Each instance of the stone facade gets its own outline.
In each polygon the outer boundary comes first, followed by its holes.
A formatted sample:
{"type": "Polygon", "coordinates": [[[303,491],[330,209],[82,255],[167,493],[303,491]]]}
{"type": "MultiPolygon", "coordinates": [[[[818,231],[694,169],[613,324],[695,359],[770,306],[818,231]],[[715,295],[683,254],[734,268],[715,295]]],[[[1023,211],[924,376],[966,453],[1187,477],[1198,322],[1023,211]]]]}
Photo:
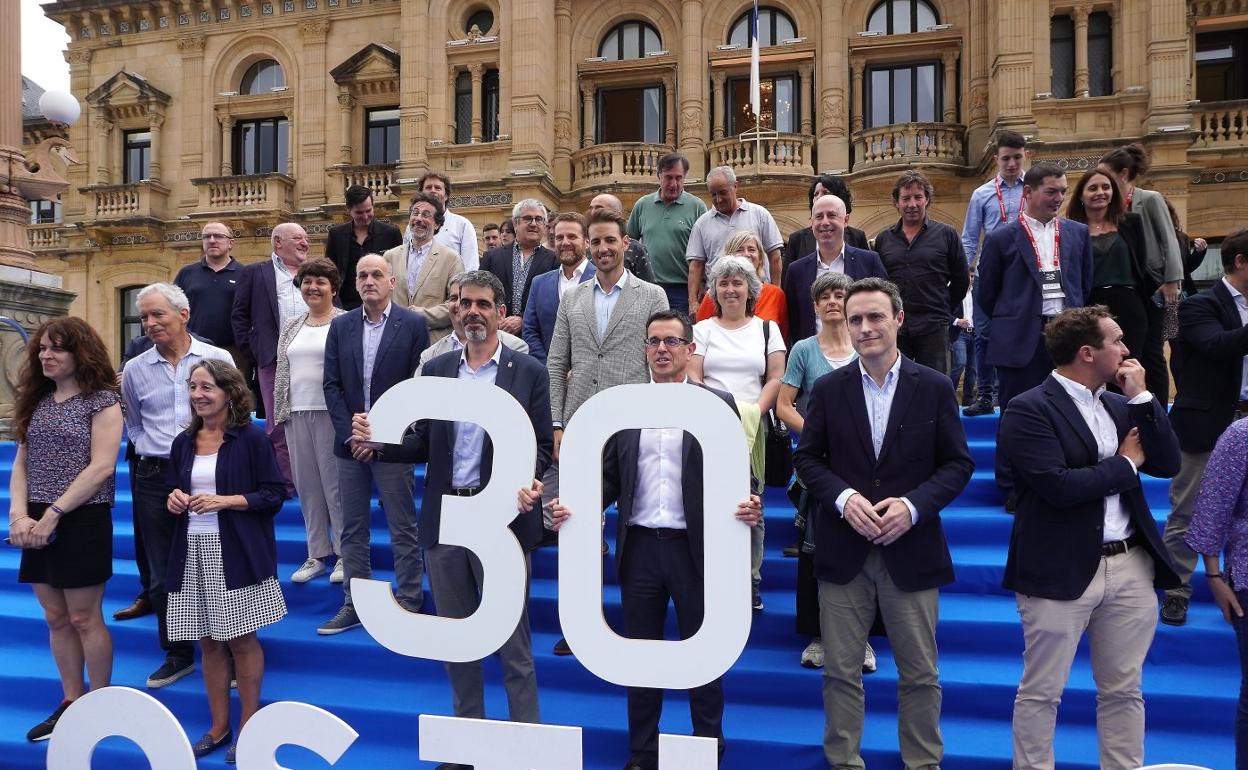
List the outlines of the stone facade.
{"type": "Polygon", "coordinates": [[[1244,103],[1194,104],[1194,40],[1201,25],[1243,24],[1239,4],[1159,0],[930,0],[938,24],[908,34],[866,33],[879,0],[775,0],[764,5],[792,22],[795,34],[762,49],[762,77],[787,76],[794,85],[788,130],[761,142],[761,156],[733,135],[728,108],[749,68],[749,49],[729,46],[731,29],[751,4],[745,0],[122,0],[59,0],[43,7],[70,31],[71,88],[86,110],[69,135],[83,164],[71,168],[61,224],[31,226],[30,239],[40,268],[63,276],[65,289],[78,293],[70,311],[87,318],[119,348],[123,289],[167,278],[199,255],[198,229],[206,219],[222,219],[238,233],[235,255],[247,262],[266,256],[270,227],[286,219],[305,224],[318,251],[328,225],[343,220],[342,191],[348,183],[369,184],[384,215],[400,220],[400,203],[425,169],[446,172],[454,181],[451,207],[477,224],[505,218],[513,201],[536,196],[558,209],[582,211],[593,194],[610,190],[630,204],[654,187],[654,160],[674,148],[690,157],[690,191],[705,196],[704,173],[716,164],[736,167],[744,197],[771,207],[784,234],[807,223],[806,192],[815,170],[846,173],[856,198],[852,222],[872,234],[896,219],[888,197],[893,177],[905,166],[923,167],[936,185],[932,216],[960,226],[968,194],[991,173],[987,149],[995,129],[1012,128],[1031,136],[1034,158],[1056,160],[1077,173],[1113,145],[1141,139],[1154,151],[1155,169],[1147,183],[1171,197],[1189,232],[1212,239],[1227,234],[1248,210],[1248,142],[1244,103]],[[889,124],[871,113],[867,94],[880,70],[917,61],[931,62],[941,97],[929,121],[889,124]],[[284,119],[289,138],[277,172],[243,174],[235,147],[242,126],[284,119]],[[604,104],[612,93],[652,86],[657,125],[644,127],[649,141],[596,143],[619,119],[604,104]],[[1069,14],[1074,27],[1073,98],[1051,98],[1050,18],[1069,14]],[[602,60],[600,46],[613,29],[639,21],[657,34],[660,48],[625,61],[602,60]],[[392,163],[366,164],[366,119],[376,109],[397,109],[397,157],[392,163]],[[1093,95],[1097,60],[1089,52],[1089,18],[1103,11],[1111,20],[1109,95],[1093,95]],[[124,144],[128,131],[151,135],[145,178],[126,179],[124,144]],[[265,59],[281,65],[285,87],[246,94],[243,78],[265,59]]]}

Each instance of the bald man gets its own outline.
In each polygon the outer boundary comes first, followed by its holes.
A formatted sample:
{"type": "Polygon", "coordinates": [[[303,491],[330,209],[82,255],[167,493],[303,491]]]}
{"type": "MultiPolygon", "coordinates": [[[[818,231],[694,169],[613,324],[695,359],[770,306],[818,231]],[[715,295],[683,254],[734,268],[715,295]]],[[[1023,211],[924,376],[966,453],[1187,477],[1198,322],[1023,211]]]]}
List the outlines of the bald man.
{"type": "MultiPolygon", "coordinates": [[[[654,283],[655,277],[644,244],[638,239],[630,239],[629,245],[625,252],[624,259],[625,269],[643,281],[654,283]]],[[[596,196],[591,200],[588,213],[591,215],[599,210],[608,209],[624,215],[622,204],[619,198],[609,193],[604,193],[596,196]]]]}
{"type": "MultiPolygon", "coordinates": [[[[237,346],[242,353],[254,360],[266,418],[272,414],[278,336],[282,328],[293,319],[307,312],[308,308],[294,282],[294,276],[299,266],[308,258],[309,244],[307,233],[297,223],[282,223],[274,227],[271,236],[272,253],[270,259],[246,266],[241,273],[235,296],[231,321],[237,346]]],[[[287,482],[288,492],[294,494],[288,452],[283,429],[267,420],[266,430],[274,444],[280,468],[287,482]]]]}

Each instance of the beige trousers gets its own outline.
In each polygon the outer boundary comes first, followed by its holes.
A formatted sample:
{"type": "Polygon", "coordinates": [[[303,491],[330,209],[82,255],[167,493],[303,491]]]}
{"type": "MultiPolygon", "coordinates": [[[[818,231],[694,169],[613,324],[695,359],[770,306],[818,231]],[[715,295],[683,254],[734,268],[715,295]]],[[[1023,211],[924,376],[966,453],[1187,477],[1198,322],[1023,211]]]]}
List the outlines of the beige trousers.
{"type": "Polygon", "coordinates": [[[1057,709],[1081,638],[1086,630],[1089,639],[1093,680],[1097,688],[1097,726],[1101,770],[1134,770],[1143,765],[1145,716],[1141,685],[1141,668],[1157,627],[1158,603],[1153,585],[1154,563],[1150,553],[1136,546],[1125,553],[1102,558],[1098,570],[1082,596],[1074,601],[1049,600],[1018,594],[1016,598],[1024,633],[1024,670],[1016,697],[1013,714],[1013,770],[1054,770],[1053,743],[1057,709]]]}

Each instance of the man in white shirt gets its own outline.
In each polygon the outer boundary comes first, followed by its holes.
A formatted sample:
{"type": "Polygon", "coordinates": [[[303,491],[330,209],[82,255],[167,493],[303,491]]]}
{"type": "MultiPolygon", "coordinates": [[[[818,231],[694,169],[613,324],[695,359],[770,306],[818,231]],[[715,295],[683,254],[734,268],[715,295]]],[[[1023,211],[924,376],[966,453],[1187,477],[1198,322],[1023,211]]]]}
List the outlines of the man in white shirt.
{"type": "Polygon", "coordinates": [[[1141,487],[1139,473],[1171,478],[1180,468],[1179,447],[1162,402],[1146,390],[1144,370],[1122,343],[1122,330],[1102,305],[1064,310],[1045,328],[1045,343],[1056,368],[1043,383],[1014,398],[1002,418],[997,451],[1010,467],[1018,501],[1002,585],[1015,592],[1024,635],[1023,672],[1014,704],[1014,770],[1051,770],[1054,766],[1054,736],[1057,708],[1082,636],[1089,636],[1092,674],[1097,686],[1097,726],[1101,769],[1133,770],[1144,764],[1144,703],[1140,688],[1141,670],[1158,622],[1157,589],[1179,585],[1141,487]],[[1108,383],[1116,384],[1122,395],[1105,391],[1108,383]]]}
{"type": "Polygon", "coordinates": [[[477,270],[479,263],[479,256],[476,230],[468,219],[449,210],[448,201],[451,194],[451,181],[446,175],[436,172],[428,172],[417,181],[420,191],[436,196],[441,200],[444,208],[444,221],[440,229],[434,237],[438,242],[454,250],[463,261],[465,270],[477,270]]]}

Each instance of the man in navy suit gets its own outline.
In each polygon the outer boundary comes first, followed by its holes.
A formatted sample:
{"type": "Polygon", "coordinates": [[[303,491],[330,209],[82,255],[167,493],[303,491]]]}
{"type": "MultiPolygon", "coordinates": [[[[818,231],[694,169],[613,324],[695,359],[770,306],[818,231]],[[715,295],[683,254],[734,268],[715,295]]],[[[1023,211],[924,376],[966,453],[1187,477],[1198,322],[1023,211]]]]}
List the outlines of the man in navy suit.
{"type": "MultiPolygon", "coordinates": [[[[704,521],[702,452],[696,440],[679,429],[626,430],[611,438],[603,452],[603,503],[617,502],[616,567],[619,579],[626,637],[662,640],[669,599],[674,603],[681,639],[688,639],[700,628],[704,613],[703,548],[704,521]],[[681,490],[679,495],[665,494],[666,490],[681,490]]],[[[686,368],[695,348],[690,319],[678,310],[661,310],[649,316],[645,346],[652,383],[666,385],[687,383],[686,368]]],[[[631,687],[627,689],[630,759],[623,770],[656,770],[659,726],[663,690],[631,687]]],[[[691,720],[695,736],[717,738],[723,752],[722,720],[724,704],[722,678],[689,690],[691,720]]],[[[736,519],[755,527],[761,517],[761,500],[755,494],[737,506],[736,519]]],[[[556,530],[570,512],[558,504],[554,510],[556,530]]],[[[732,395],[706,387],[723,400],[736,412],[732,395]]]]}
{"type": "Polygon", "coordinates": [[[1240,229],[1222,242],[1221,258],[1225,276],[1207,289],[1182,301],[1179,307],[1179,337],[1171,343],[1177,392],[1169,415],[1180,444],[1182,467],[1171,483],[1169,496],[1171,507],[1163,538],[1183,584],[1167,592],[1160,620],[1171,625],[1184,625],[1191,593],[1190,579],[1198,557],[1183,541],[1192,517],[1192,506],[1212,450],[1221,434],[1235,420],[1248,416],[1248,299],[1248,229],[1240,229]]]}
{"type": "Polygon", "coordinates": [[[833,195],[824,195],[815,199],[812,208],[811,225],[817,244],[815,251],[791,263],[784,272],[783,287],[786,295],[789,317],[789,328],[793,343],[817,334],[819,323],[810,300],[810,289],[818,275],[828,271],[842,273],[854,280],[870,277],[888,279],[887,274],[878,254],[872,251],[852,247],[845,242],[847,216],[845,202],[833,195]]]}
{"type": "Polygon", "coordinates": [[[961,493],[974,470],[949,377],[903,357],[897,347],[897,333],[905,319],[898,287],[874,277],[852,283],[845,297],[846,318],[859,361],[818,379],[809,398],[805,425],[795,455],[795,469],[823,510],[816,529],[815,569],[819,584],[820,620],[825,648],[823,691],[826,719],[824,741],[825,756],[832,768],[862,768],[860,749],[865,697],[861,682],[863,653],[878,602],[899,669],[899,735],[902,761],[909,770],[938,768],[944,753],[939,726],[941,699],[935,633],[938,610],[938,587],[955,579],[939,513],[961,493]]]}
{"type": "Polygon", "coordinates": [[[396,599],[407,611],[418,612],[422,603],[423,562],[419,545],[414,502],[414,467],[410,464],[378,463],[371,449],[361,445],[352,435],[352,416],[367,412],[388,388],[413,376],[429,338],[424,318],[390,300],[395,281],[386,258],[372,253],[358,259],[355,282],[363,307],[339,316],[331,322],[325,350],[324,387],[327,408],[334,427],[342,514],[341,555],[344,566],[344,604],[334,617],[317,628],[318,635],[338,634],[361,624],[351,602],[350,584],[353,577],[370,578],[370,539],[371,489],[375,482],[390,531],[397,583],[396,599]]]}
{"type": "Polygon", "coordinates": [[[555,251],[560,267],[535,277],[530,288],[528,304],[525,308],[522,337],[529,346],[529,353],[544,364],[553,334],[560,300],[569,289],[592,278],[595,269],[588,257],[587,225],[585,217],[578,213],[563,213],[556,216],[553,226],[555,251]]]}
{"type": "Polygon", "coordinates": [[[1157,625],[1157,591],[1179,584],[1142,491],[1138,473],[1171,478],[1179,469],[1179,444],[1166,416],[1164,403],[1146,390],[1144,370],[1122,343],[1122,331],[1104,306],[1064,310],[1045,329],[1045,342],[1056,369],[1039,385],[1015,397],[1000,421],[999,453],[1010,466],[1018,500],[1003,584],[1015,592],[1024,634],[1023,672],[1013,709],[1014,770],[1040,770],[1054,767],[1053,740],[1057,709],[1081,637],[1088,631],[1093,677],[1097,684],[1097,721],[1101,769],[1132,770],[1144,764],[1144,705],[1140,687],[1141,669],[1157,625]],[[1108,382],[1117,385],[1123,395],[1105,391],[1108,382]]]}
{"type": "MultiPolygon", "coordinates": [[[[439,542],[443,495],[474,496],[490,482],[495,441],[474,423],[420,420],[399,447],[368,443],[371,431],[365,414],[354,419],[355,436],[364,446],[381,451],[385,462],[428,462],[421,513],[421,523],[432,590],[439,617],[465,618],[476,612],[484,582],[481,562],[468,549],[439,542]]],[[[540,478],[551,461],[553,436],[550,419],[548,374],[543,366],[530,356],[513,351],[498,340],[498,327],[506,312],[503,284],[492,273],[483,270],[461,273],[458,300],[467,346],[429,360],[421,375],[488,382],[510,394],[527,411],[538,443],[533,485],[522,492],[523,508],[509,526],[527,555],[542,539],[542,518],[537,502],[541,492],[540,478]]],[[[526,609],[512,635],[499,649],[511,721],[538,723],[540,719],[529,623],[526,609]]],[[[445,664],[452,686],[455,717],[485,719],[482,661],[445,664]]],[[[463,765],[443,764],[443,770],[458,770],[463,765]]]]}

